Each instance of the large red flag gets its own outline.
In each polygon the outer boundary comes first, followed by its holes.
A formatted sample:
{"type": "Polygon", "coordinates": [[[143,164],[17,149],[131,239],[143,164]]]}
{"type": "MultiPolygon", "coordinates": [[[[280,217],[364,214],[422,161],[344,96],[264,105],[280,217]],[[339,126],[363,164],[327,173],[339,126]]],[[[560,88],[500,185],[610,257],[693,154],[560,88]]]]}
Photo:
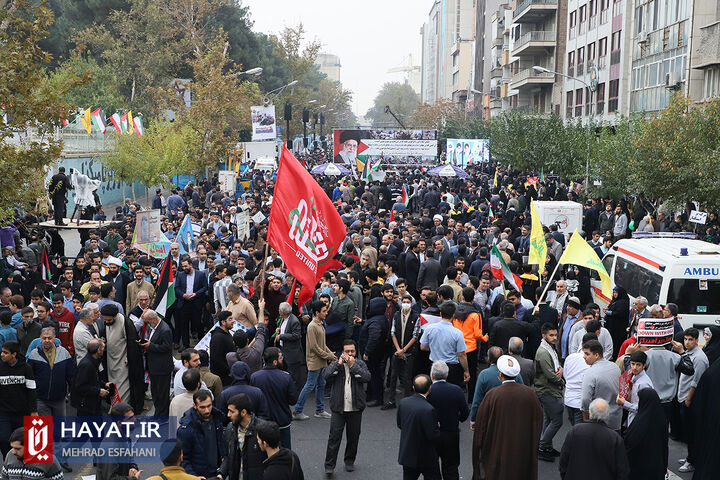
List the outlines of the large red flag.
{"type": "Polygon", "coordinates": [[[287,148],[283,147],[274,192],[268,230],[268,242],[281,256],[289,271],[302,285],[299,298],[299,306],[311,298],[316,284],[324,272],[336,263],[331,261],[345,237],[346,228],[333,204],[324,191],[287,148]]]}

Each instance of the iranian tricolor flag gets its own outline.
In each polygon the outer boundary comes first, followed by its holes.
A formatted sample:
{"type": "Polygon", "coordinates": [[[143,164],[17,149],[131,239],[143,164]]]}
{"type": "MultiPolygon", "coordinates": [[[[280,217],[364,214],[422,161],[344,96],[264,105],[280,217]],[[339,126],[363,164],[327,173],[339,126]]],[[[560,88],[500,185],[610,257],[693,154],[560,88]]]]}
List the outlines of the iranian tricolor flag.
{"type": "Polygon", "coordinates": [[[110,121],[116,129],[118,133],[122,133],[121,121],[121,117],[119,113],[117,111],[116,113],[112,115],[109,119],[110,121]]]}
{"type": "Polygon", "coordinates": [[[520,291],[520,287],[523,283],[519,277],[512,273],[502,256],[496,245],[493,245],[490,255],[490,260],[491,270],[494,277],[501,281],[506,279],[510,285],[516,290],[520,291]]]}
{"type": "Polygon", "coordinates": [[[174,281],[172,270],[172,264],[171,255],[167,256],[163,264],[158,280],[153,308],[161,318],[165,317],[168,309],[176,300],[175,296],[174,281]]]}
{"type": "Polygon", "coordinates": [[[138,136],[143,136],[144,134],[144,127],[142,121],[142,116],[143,115],[139,114],[137,116],[133,117],[133,125],[134,129],[138,136]]]}
{"type": "Polygon", "coordinates": [[[404,184],[402,186],[402,195],[401,200],[403,204],[407,207],[409,203],[410,198],[408,194],[404,184]]]}
{"type": "Polygon", "coordinates": [[[51,283],[51,275],[49,259],[47,253],[47,248],[43,247],[41,258],[41,270],[42,280],[47,283],[51,283]]]}
{"type": "Polygon", "coordinates": [[[99,108],[91,113],[91,117],[92,121],[99,130],[104,134],[106,134],[106,128],[107,126],[105,118],[104,113],[101,108],[99,108]]]}
{"type": "Polygon", "coordinates": [[[488,204],[488,217],[490,220],[494,220],[495,219],[494,212],[493,212],[491,204],[488,204]]]}

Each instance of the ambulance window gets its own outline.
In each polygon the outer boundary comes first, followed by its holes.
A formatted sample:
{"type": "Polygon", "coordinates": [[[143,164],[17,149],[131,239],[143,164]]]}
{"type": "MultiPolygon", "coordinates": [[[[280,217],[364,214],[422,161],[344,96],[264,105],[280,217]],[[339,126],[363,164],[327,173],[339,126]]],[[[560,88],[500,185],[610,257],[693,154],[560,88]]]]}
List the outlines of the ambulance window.
{"type": "Polygon", "coordinates": [[[615,284],[624,288],[628,294],[634,297],[643,296],[647,298],[649,306],[659,302],[659,296],[662,280],[661,276],[623,258],[618,257],[616,264],[614,275],[615,284]]]}
{"type": "Polygon", "coordinates": [[[615,258],[615,256],[611,254],[608,254],[603,258],[602,262],[608,274],[611,274],[612,270],[612,266],[615,258]]]}
{"type": "Polygon", "coordinates": [[[720,280],[704,279],[672,279],[669,284],[668,297],[668,303],[673,303],[678,304],[679,314],[690,314],[715,315],[720,314],[720,280]]]}

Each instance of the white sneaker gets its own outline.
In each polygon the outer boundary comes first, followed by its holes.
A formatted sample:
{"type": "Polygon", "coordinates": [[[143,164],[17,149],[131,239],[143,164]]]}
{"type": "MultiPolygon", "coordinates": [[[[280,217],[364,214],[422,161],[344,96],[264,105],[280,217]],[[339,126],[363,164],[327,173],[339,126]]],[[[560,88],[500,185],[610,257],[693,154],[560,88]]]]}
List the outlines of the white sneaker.
{"type": "Polygon", "coordinates": [[[680,472],[684,473],[689,472],[693,472],[695,469],[693,465],[686,461],[679,469],[680,472]]]}
{"type": "Polygon", "coordinates": [[[298,421],[308,420],[309,416],[304,414],[305,413],[293,413],[293,420],[298,421]]]}
{"type": "Polygon", "coordinates": [[[679,465],[684,465],[686,462],[686,458],[681,458],[677,460],[679,465]]]}
{"type": "Polygon", "coordinates": [[[318,413],[316,412],[314,415],[315,418],[322,418],[327,419],[331,418],[331,414],[325,411],[318,413]]]}

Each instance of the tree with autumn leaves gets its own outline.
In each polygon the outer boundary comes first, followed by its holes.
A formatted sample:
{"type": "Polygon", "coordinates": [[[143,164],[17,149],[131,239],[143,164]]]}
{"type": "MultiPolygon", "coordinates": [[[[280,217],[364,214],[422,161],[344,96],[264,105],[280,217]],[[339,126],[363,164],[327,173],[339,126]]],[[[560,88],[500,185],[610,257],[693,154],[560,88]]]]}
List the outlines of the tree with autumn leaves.
{"type": "Polygon", "coordinates": [[[85,75],[73,75],[51,84],[45,72],[45,67],[51,60],[52,56],[39,46],[40,41],[47,36],[49,28],[53,21],[53,14],[44,4],[25,0],[0,0],[0,44],[2,48],[0,55],[0,142],[0,224],[4,224],[13,218],[16,212],[34,208],[36,204],[47,204],[47,197],[44,184],[45,168],[58,158],[62,149],[62,143],[54,134],[62,118],[69,118],[71,107],[63,97],[70,88],[87,82],[85,75]]]}

